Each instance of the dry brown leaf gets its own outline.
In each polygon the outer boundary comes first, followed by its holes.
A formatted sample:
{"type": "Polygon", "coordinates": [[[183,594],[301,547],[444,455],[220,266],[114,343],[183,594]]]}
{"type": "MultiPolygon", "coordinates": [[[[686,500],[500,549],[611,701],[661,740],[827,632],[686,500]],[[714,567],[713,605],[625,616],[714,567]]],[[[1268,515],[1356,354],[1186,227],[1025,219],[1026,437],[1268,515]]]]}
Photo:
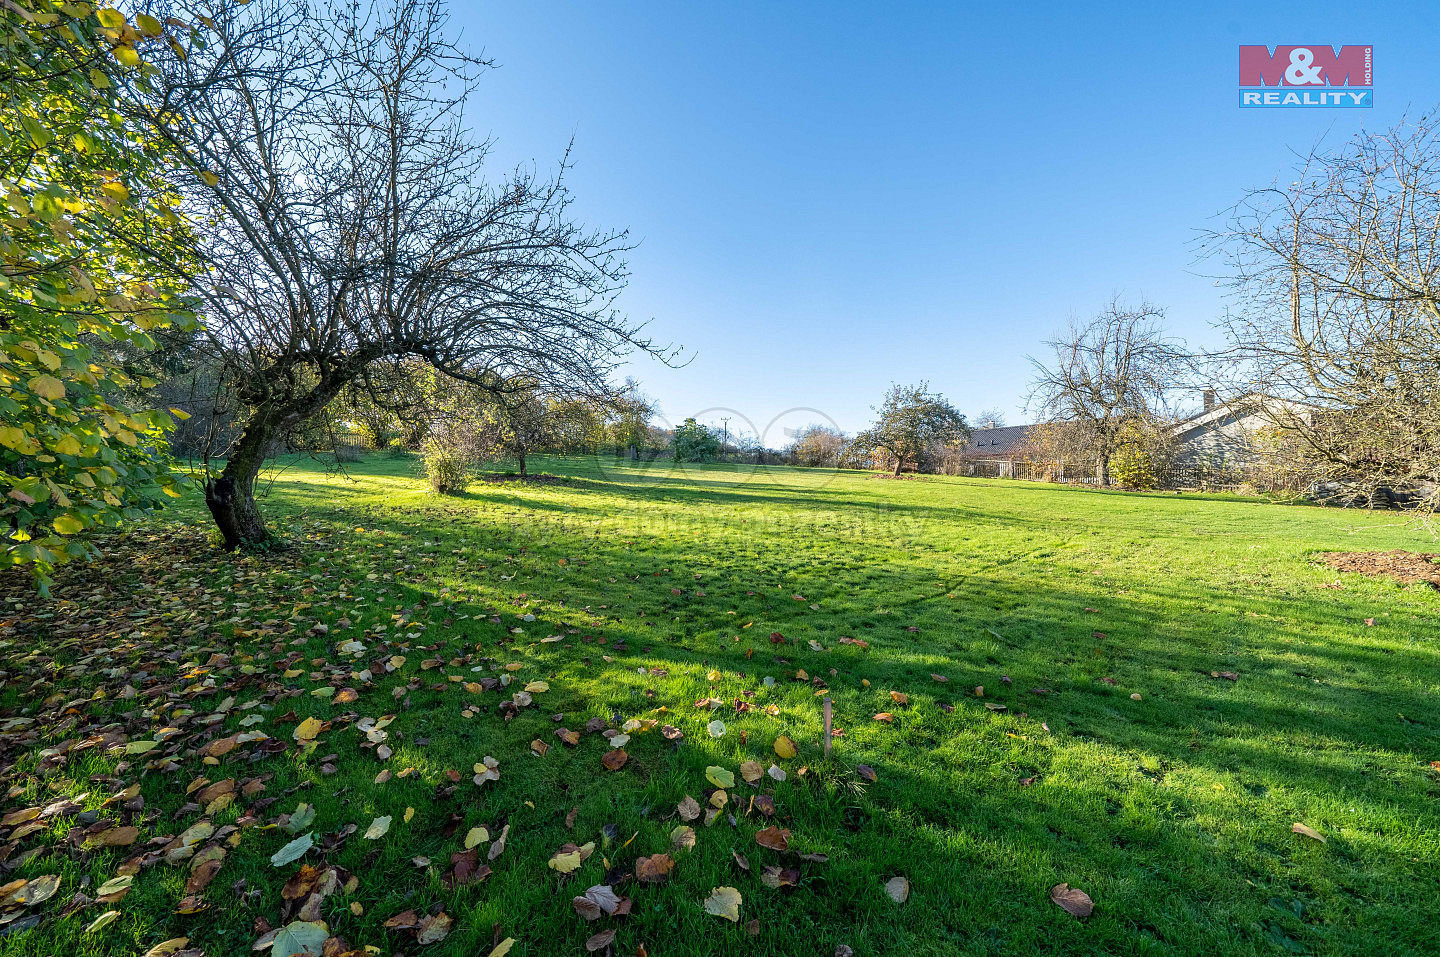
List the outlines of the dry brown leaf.
{"type": "Polygon", "coordinates": [[[1292,832],[1298,834],[1305,836],[1322,843],[1327,843],[1327,839],[1317,831],[1302,823],[1297,822],[1292,825],[1292,832]]]}
{"type": "Polygon", "coordinates": [[[756,843],[771,850],[782,851],[788,850],[788,841],[791,835],[790,830],[772,826],[759,831],[756,835],[756,843]]]}
{"type": "Polygon", "coordinates": [[[1090,897],[1085,892],[1070,887],[1067,882],[1053,886],[1050,893],[1052,901],[1068,913],[1078,918],[1086,918],[1093,912],[1094,906],[1090,897]]]}
{"type": "Polygon", "coordinates": [[[651,883],[660,883],[668,880],[674,867],[674,861],[669,854],[658,854],[648,857],[637,858],[635,871],[637,879],[642,882],[651,883]]]}

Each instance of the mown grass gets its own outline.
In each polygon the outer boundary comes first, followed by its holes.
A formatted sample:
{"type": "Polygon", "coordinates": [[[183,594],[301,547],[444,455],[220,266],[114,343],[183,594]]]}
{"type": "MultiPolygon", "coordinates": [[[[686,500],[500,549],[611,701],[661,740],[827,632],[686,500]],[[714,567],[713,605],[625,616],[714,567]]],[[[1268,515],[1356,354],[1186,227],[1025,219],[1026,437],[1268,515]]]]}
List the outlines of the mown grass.
{"type": "MultiPolygon", "coordinates": [[[[147,799],[142,838],[179,832],[199,815],[174,816],[190,777],[271,773],[261,824],[244,829],[197,915],[175,914],[186,873],[162,864],[141,872],[116,924],[87,936],[92,908],[1,940],[5,954],[133,954],[178,935],[212,955],[249,952],[257,917],[279,924],[281,885],[300,865],[273,868],[267,858],[292,836],[263,824],[303,799],[317,807],[316,835],[393,814],[389,835],[307,855],[353,870],[360,886],[325,903],[330,932],[383,953],[486,954],[497,938],[516,937],[512,955],[582,953],[588,936],[613,925],[617,954],[831,954],[843,943],[859,954],[1414,954],[1435,952],[1440,741],[1440,596],[1432,589],[1339,575],[1313,561],[1324,550],[1434,549],[1430,536],[1382,514],[1288,506],[1223,496],[1136,494],[941,478],[892,482],[854,473],[555,459],[537,465],[569,480],[560,484],[483,483],[456,499],[428,495],[409,462],[373,458],[342,475],[294,462],[277,474],[264,506],[295,547],[276,556],[200,553],[169,573],[185,584],[157,643],[179,645],[176,670],[217,650],[251,652],[266,681],[236,694],[242,704],[270,688],[259,729],[291,741],[280,715],[392,714],[393,757],[383,764],[339,724],[313,752],[138,776],[147,799]],[[789,779],[763,782],[797,851],[829,854],[828,862],[801,861],[756,846],[757,814],[703,826],[667,885],[624,884],[634,913],[587,924],[569,903],[614,866],[669,849],[675,806],[687,793],[704,803],[707,765],[781,764],[789,779]],[[279,649],[338,664],[337,645],[351,637],[409,660],[344,707],[308,694],[319,682],[279,675],[279,649]],[[551,687],[509,722],[495,710],[501,695],[430,686],[485,662],[418,673],[419,649],[444,642],[438,657],[487,656],[551,687]],[[621,771],[602,770],[603,737],[587,733],[572,751],[553,738],[555,713],[573,730],[591,719],[655,718],[685,732],[677,748],[654,731],[634,735],[621,771]],[[507,824],[510,839],[487,881],[447,892],[439,878],[468,826],[507,824]],[[447,940],[425,947],[380,925],[397,912],[440,904],[457,923],[447,940]],[[568,881],[545,863],[562,843],[596,840],[600,850],[568,881]],[[797,668],[827,683],[840,735],[828,760],[821,753],[821,698],[797,668]],[[1096,911],[1081,922],[1051,903],[1048,889],[1063,881],[1091,895],[1096,911]],[[705,914],[700,902],[720,884],[742,891],[741,924],[705,914]],[[799,867],[800,887],[772,891],[756,875],[765,863],[799,867]],[[470,766],[487,754],[500,759],[501,780],[474,787],[470,766]],[[908,877],[912,895],[898,906],[882,890],[890,877],[908,877]],[[781,733],[799,742],[799,757],[780,761],[770,748],[781,733]],[[292,620],[328,622],[328,635],[284,630],[292,620]],[[435,797],[448,768],[463,772],[453,797],[435,797]],[[417,773],[375,785],[381,766],[417,773]],[[1320,831],[1325,844],[1291,832],[1296,821],[1320,831]],[[727,703],[716,715],[693,704],[711,695],[727,703]],[[390,691],[423,676],[402,704],[390,691]],[[441,834],[452,813],[464,818],[455,837],[441,834]],[[719,740],[705,730],[715,716],[728,726],[719,740]]],[[[32,775],[39,752],[61,732],[10,753],[13,808],[87,790],[123,758],[88,751],[55,776],[32,775]]],[[[75,655],[46,645],[46,624],[87,598],[60,590],[55,601],[12,608],[2,666],[14,679],[37,647],[63,665],[75,655]]],[[[26,860],[16,875],[64,874],[54,911],[85,881],[105,882],[130,851],[64,852],[59,847],[26,860]]],[[[68,574],[114,598],[167,574],[164,556],[68,574]]],[[[94,661],[39,688],[85,698],[107,680],[94,661]]],[[[39,705],[29,675],[0,691],[7,717],[39,705]]],[[[135,705],[106,698],[86,706],[95,726],[135,705]]],[[[205,536],[196,500],[166,519],[205,536]]],[[[730,808],[758,793],[737,783],[730,808]]],[[[231,823],[245,810],[241,801],[214,820],[231,823]]],[[[215,731],[238,731],[236,710],[215,731]]]]}

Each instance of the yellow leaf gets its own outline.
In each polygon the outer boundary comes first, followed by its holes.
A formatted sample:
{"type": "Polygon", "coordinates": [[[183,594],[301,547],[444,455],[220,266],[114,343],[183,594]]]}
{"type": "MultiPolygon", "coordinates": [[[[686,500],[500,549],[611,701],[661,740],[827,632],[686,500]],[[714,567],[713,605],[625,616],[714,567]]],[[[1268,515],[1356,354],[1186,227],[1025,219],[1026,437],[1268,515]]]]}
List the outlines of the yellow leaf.
{"type": "Polygon", "coordinates": [[[742,896],[736,888],[727,886],[721,886],[713,889],[710,895],[704,902],[704,908],[707,913],[735,922],[739,921],[739,910],[742,903],[742,896]]]}
{"type": "Polygon", "coordinates": [[[507,937],[492,949],[486,957],[505,957],[509,952],[516,941],[515,938],[507,937]]]}
{"type": "Polygon", "coordinates": [[[323,722],[314,717],[310,717],[303,720],[297,727],[294,733],[295,740],[313,740],[320,732],[323,726],[323,722]]]}
{"type": "Polygon", "coordinates": [[[782,735],[775,740],[773,748],[776,754],[783,759],[787,759],[794,758],[797,754],[797,749],[795,743],[787,736],[782,735]]]}
{"type": "Polygon", "coordinates": [[[83,530],[83,524],[77,517],[67,514],[62,514],[55,517],[52,524],[56,532],[61,535],[73,535],[83,530]]]}
{"type": "Polygon", "coordinates": [[[30,379],[28,383],[30,389],[41,397],[52,400],[63,399],[66,393],[64,384],[61,380],[49,375],[39,375],[30,379]]]}
{"type": "Polygon", "coordinates": [[[82,447],[78,440],[72,435],[66,434],[51,447],[56,452],[67,455],[76,455],[80,454],[82,447]]]}
{"type": "Polygon", "coordinates": [[[126,25],[126,19],[123,13],[115,9],[109,8],[102,8],[95,13],[102,27],[113,30],[123,30],[126,25]]]}
{"type": "Polygon", "coordinates": [[[551,858],[548,866],[563,874],[569,874],[578,868],[582,862],[581,853],[577,850],[572,852],[558,853],[551,858]]]}
{"type": "Polygon", "coordinates": [[[219,181],[218,177],[215,173],[208,171],[202,171],[200,174],[201,178],[207,186],[213,187],[217,186],[219,181]]]}
{"type": "Polygon", "coordinates": [[[140,59],[138,52],[131,46],[126,45],[116,46],[113,52],[117,61],[123,66],[129,68],[133,68],[139,65],[140,59]]]}
{"type": "Polygon", "coordinates": [[[100,187],[102,192],[108,196],[119,201],[128,201],[129,197],[128,189],[121,183],[112,181],[104,183],[100,187]]]}
{"type": "Polygon", "coordinates": [[[464,841],[464,849],[468,850],[478,845],[489,841],[489,834],[487,829],[482,826],[476,826],[469,830],[464,841]]]}
{"type": "Polygon", "coordinates": [[[160,35],[163,31],[163,26],[157,19],[147,14],[141,14],[137,16],[136,23],[142,33],[147,37],[155,37],[160,35]]]}
{"type": "Polygon", "coordinates": [[[22,429],[12,426],[0,426],[0,444],[25,454],[33,454],[38,451],[38,446],[22,429]]]}

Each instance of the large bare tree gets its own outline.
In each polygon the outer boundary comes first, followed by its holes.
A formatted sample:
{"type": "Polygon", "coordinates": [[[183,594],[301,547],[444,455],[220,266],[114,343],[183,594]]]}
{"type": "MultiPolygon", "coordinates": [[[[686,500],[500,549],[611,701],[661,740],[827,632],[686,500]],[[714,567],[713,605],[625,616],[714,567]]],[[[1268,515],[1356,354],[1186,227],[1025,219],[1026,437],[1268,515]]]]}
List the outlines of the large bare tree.
{"type": "Polygon", "coordinates": [[[482,175],[490,144],[468,132],[461,114],[487,64],[453,44],[439,0],[383,0],[311,5],[261,0],[249,4],[219,4],[202,33],[205,42],[162,62],[144,117],[193,167],[185,200],[202,232],[203,267],[189,278],[208,330],[203,342],[240,403],[243,426],[206,488],[207,504],[229,547],[268,538],[253,496],[256,475],[277,437],[315,415],[348,385],[372,381],[365,373],[378,363],[417,358],[447,376],[480,384],[524,380],[583,394],[602,393],[614,365],[627,350],[660,351],[614,308],[625,279],[625,234],[584,229],[572,221],[563,160],[552,179],[523,169],[495,181],[482,175]]]}
{"type": "Polygon", "coordinates": [[[1088,321],[1072,320],[1065,332],[1046,342],[1053,354],[1049,363],[1029,357],[1035,370],[1028,405],[1049,421],[1070,424],[1066,432],[1072,439],[1083,434],[1102,485],[1111,485],[1110,460],[1120,444],[1125,426],[1149,424],[1164,417],[1177,390],[1187,382],[1192,360],[1183,343],[1165,334],[1163,309],[1145,302],[1130,308],[1116,299],[1088,321]]]}
{"type": "Polygon", "coordinates": [[[1440,507],[1440,140],[1432,121],[1424,119],[1378,134],[1362,134],[1338,150],[1313,150],[1286,184],[1253,191],[1236,207],[1227,227],[1207,237],[1212,252],[1225,257],[1238,302],[1225,323],[1234,350],[1226,357],[1239,372],[1237,387],[1295,401],[1270,404],[1267,411],[1277,434],[1325,489],[1348,498],[1396,501],[1431,513],[1440,507]]]}

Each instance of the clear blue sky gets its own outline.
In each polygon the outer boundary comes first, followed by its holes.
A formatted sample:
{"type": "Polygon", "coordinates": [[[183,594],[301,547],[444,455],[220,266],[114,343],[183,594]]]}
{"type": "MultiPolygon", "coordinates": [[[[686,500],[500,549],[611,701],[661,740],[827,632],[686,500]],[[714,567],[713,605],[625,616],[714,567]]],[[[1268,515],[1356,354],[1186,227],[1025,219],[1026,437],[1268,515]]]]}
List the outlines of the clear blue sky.
{"type": "MultiPolygon", "coordinates": [[[[750,419],[759,433],[793,407],[812,407],[850,432],[864,427],[888,382],[927,380],[969,415],[997,406],[1017,425],[1030,370],[1025,358],[1070,316],[1093,313],[1114,292],[1167,306],[1172,330],[1199,346],[1217,344],[1211,325],[1225,301],[1194,255],[1193,238],[1248,187],[1267,184],[1319,139],[1339,144],[1362,127],[1381,128],[1440,102],[1440,4],[1433,2],[896,4],[494,0],[453,5],[467,42],[498,60],[469,111],[472,125],[497,137],[496,163],[553,165],[573,134],[578,214],[594,225],[628,227],[639,242],[623,307],[695,356],[683,370],[643,361],[633,369],[672,422],[720,406],[736,410],[731,430],[750,419]],[[1374,110],[1243,110],[1237,107],[1237,46],[1241,44],[1374,44],[1374,110]]],[[[780,429],[823,417],[803,412],[782,417],[764,438],[782,445],[780,429]]]]}

